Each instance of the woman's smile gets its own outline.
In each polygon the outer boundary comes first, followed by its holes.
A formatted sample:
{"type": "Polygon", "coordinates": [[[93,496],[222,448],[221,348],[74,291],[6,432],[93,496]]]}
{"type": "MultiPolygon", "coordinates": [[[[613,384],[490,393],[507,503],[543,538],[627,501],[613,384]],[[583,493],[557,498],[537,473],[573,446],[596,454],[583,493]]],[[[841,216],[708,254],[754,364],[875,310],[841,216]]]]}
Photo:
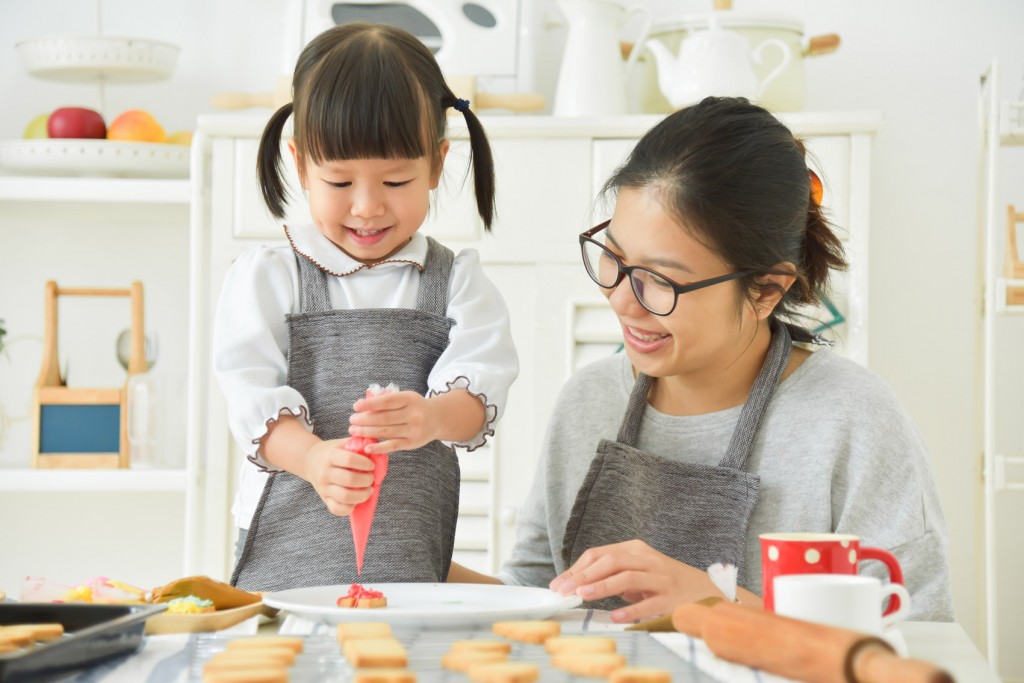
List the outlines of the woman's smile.
{"type": "Polygon", "coordinates": [[[661,349],[670,342],[672,335],[662,332],[658,332],[646,330],[629,325],[623,324],[624,336],[625,341],[633,348],[642,353],[649,353],[661,349]]]}

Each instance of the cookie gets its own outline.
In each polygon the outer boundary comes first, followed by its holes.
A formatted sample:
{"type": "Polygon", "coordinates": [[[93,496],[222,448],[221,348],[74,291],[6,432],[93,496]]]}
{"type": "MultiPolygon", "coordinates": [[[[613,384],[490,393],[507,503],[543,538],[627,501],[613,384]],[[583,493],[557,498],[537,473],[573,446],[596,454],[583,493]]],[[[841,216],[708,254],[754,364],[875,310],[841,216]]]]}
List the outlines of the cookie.
{"type": "Polygon", "coordinates": [[[373,598],[362,598],[356,599],[354,598],[344,597],[338,599],[337,606],[344,608],[362,608],[366,609],[379,608],[383,608],[387,606],[387,597],[373,598]]]}
{"type": "Polygon", "coordinates": [[[302,652],[304,644],[302,637],[280,636],[253,636],[230,640],[225,647],[229,650],[237,649],[260,648],[278,648],[283,647],[290,648],[297,654],[302,652]]]}
{"type": "Polygon", "coordinates": [[[579,652],[581,653],[559,653],[552,656],[552,665],[575,675],[593,677],[606,677],[615,670],[625,667],[627,661],[623,655],[614,653],[579,652]]]}
{"type": "Polygon", "coordinates": [[[523,662],[502,662],[500,663],[481,664],[471,668],[468,673],[471,680],[480,683],[532,683],[540,679],[540,668],[536,665],[523,662]]]}
{"type": "Polygon", "coordinates": [[[499,651],[462,651],[460,652],[449,652],[443,655],[442,660],[442,666],[447,669],[466,673],[473,667],[482,664],[501,662],[506,661],[508,656],[507,653],[499,651]]]}
{"type": "Polygon", "coordinates": [[[535,644],[544,643],[548,638],[558,636],[560,632],[560,624],[550,621],[504,621],[494,623],[492,630],[493,634],[517,641],[535,644]]]}
{"type": "Polygon", "coordinates": [[[453,641],[450,647],[450,652],[501,652],[505,654],[510,654],[512,647],[509,642],[497,640],[471,639],[453,641]]]}
{"type": "Polygon", "coordinates": [[[31,628],[23,625],[9,626],[0,627],[0,642],[8,642],[20,647],[28,646],[35,642],[35,638],[34,633],[31,628]]]}
{"type": "Polygon", "coordinates": [[[337,639],[339,643],[343,643],[350,639],[381,638],[389,638],[393,635],[389,624],[382,622],[352,622],[350,623],[339,623],[337,626],[337,639]]]}
{"type": "Polygon", "coordinates": [[[213,656],[209,661],[214,662],[233,663],[253,661],[263,661],[288,666],[294,663],[297,654],[293,649],[284,647],[274,647],[272,648],[261,648],[257,649],[249,648],[226,650],[213,656]]]}
{"type": "Polygon", "coordinates": [[[357,670],[354,672],[353,683],[415,683],[417,679],[415,673],[407,669],[389,668],[378,668],[376,669],[357,670]]]}
{"type": "Polygon", "coordinates": [[[406,668],[408,663],[406,650],[399,641],[392,638],[369,638],[349,640],[342,645],[344,655],[353,668],[406,668]]]}
{"type": "Polygon", "coordinates": [[[61,638],[64,633],[64,626],[60,623],[36,623],[32,624],[26,624],[12,625],[7,628],[12,628],[28,630],[32,635],[35,641],[40,642],[47,642],[61,638]]]}
{"type": "Polygon", "coordinates": [[[599,652],[614,653],[617,648],[616,641],[609,637],[587,636],[558,636],[547,639],[544,644],[547,653],[599,652]]]}
{"type": "Polygon", "coordinates": [[[289,677],[286,669],[280,668],[227,670],[209,670],[203,669],[203,683],[288,683],[289,677]]]}
{"type": "Polygon", "coordinates": [[[608,679],[610,683],[671,683],[671,673],[663,669],[639,667],[625,667],[612,672],[608,679]]]}

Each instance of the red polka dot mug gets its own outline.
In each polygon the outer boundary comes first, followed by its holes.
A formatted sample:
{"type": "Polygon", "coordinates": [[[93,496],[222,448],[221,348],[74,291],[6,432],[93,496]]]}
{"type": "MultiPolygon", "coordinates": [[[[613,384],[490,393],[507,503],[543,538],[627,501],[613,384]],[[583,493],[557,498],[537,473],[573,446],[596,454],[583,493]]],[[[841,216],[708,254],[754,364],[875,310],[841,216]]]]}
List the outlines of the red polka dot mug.
{"type": "MultiPolygon", "coordinates": [[[[891,583],[904,584],[902,570],[896,557],[888,551],[878,548],[860,546],[860,538],[854,535],[831,533],[767,533],[760,535],[762,562],[762,583],[764,606],[767,611],[774,611],[774,580],[777,576],[797,574],[857,574],[858,562],[862,560],[878,560],[887,566],[891,583]]],[[[884,614],[891,614],[899,608],[899,598],[894,594],[884,614]]]]}

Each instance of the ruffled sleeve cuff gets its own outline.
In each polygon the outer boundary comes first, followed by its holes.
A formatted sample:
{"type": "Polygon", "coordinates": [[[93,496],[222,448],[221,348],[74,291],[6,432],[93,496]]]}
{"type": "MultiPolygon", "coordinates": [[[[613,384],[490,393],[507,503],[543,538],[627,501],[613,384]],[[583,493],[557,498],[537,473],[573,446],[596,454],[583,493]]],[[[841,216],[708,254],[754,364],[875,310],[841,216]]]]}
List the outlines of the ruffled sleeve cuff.
{"type": "Polygon", "coordinates": [[[485,418],[481,429],[475,436],[468,440],[455,442],[446,441],[442,442],[455,447],[466,448],[469,453],[486,444],[488,438],[494,435],[493,426],[498,417],[498,406],[489,402],[486,394],[473,392],[470,388],[470,380],[464,376],[460,376],[451,381],[445,383],[446,387],[441,390],[431,390],[428,395],[429,398],[458,389],[466,390],[471,395],[480,400],[485,409],[485,418]]]}
{"type": "Polygon", "coordinates": [[[262,429],[251,441],[253,447],[251,453],[246,453],[246,459],[257,467],[260,471],[274,473],[283,471],[272,464],[264,458],[261,448],[261,442],[270,430],[272,424],[276,422],[283,415],[289,415],[299,419],[309,432],[313,431],[314,423],[310,417],[306,406],[302,405],[281,408],[276,415],[267,419],[262,429]]]}

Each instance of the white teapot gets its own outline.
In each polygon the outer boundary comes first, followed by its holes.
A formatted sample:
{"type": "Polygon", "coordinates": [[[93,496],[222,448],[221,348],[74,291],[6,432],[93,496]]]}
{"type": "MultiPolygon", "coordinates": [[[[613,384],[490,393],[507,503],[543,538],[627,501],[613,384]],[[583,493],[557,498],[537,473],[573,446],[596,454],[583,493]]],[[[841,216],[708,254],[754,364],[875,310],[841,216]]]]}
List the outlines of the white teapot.
{"type": "Polygon", "coordinates": [[[646,46],[655,57],[659,87],[670,104],[677,109],[693,104],[708,96],[742,96],[754,101],[758,100],[765,87],[787,67],[793,56],[790,46],[778,39],[765,40],[752,51],[747,40],[737,32],[722,28],[716,15],[710,14],[707,30],[695,31],[681,42],[678,56],[673,56],[659,40],[646,41],[646,46]],[[765,48],[776,47],[783,52],[782,62],[759,82],[754,69],[754,63],[761,64],[765,48]]]}

